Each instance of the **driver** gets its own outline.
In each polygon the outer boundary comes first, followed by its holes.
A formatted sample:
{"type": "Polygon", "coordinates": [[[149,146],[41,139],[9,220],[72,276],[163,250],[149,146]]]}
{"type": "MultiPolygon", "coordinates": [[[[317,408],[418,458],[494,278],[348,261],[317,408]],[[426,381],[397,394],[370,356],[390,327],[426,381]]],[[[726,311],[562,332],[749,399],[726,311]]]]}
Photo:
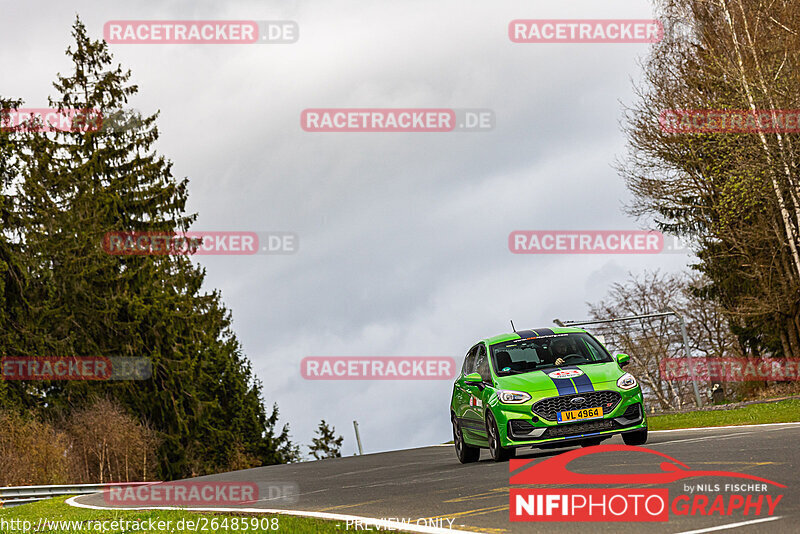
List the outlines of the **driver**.
{"type": "Polygon", "coordinates": [[[564,365],[565,363],[565,357],[572,352],[570,348],[569,343],[565,340],[557,340],[552,343],[551,348],[551,354],[555,357],[555,361],[551,363],[557,366],[564,365]]]}

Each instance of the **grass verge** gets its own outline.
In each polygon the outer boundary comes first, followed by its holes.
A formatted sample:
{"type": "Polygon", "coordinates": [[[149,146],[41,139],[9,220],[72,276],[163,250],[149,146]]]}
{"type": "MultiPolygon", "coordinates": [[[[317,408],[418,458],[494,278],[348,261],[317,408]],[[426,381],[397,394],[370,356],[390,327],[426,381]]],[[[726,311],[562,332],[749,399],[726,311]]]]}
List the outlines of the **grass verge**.
{"type": "Polygon", "coordinates": [[[344,522],[330,521],[303,517],[267,514],[222,514],[164,510],[142,511],[95,510],[71,507],[64,502],[67,497],[60,497],[29,504],[0,509],[0,533],[9,534],[20,532],[55,533],[95,532],[106,534],[129,533],[183,533],[246,532],[250,534],[259,533],[290,532],[294,534],[341,533],[346,530],[344,522]],[[49,525],[39,529],[40,522],[49,521],[49,525]],[[113,521],[119,522],[114,529],[113,521]]]}
{"type": "Polygon", "coordinates": [[[773,423],[792,422],[800,421],[800,398],[772,403],[755,404],[730,410],[710,410],[648,417],[648,430],[664,430],[686,428],[773,423]]]}

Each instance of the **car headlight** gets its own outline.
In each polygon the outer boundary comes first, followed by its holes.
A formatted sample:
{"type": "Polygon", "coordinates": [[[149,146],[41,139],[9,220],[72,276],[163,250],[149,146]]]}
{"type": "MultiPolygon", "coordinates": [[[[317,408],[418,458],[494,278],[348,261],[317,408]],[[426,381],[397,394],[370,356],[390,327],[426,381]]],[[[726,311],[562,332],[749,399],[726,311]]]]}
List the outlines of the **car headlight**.
{"type": "Polygon", "coordinates": [[[629,373],[624,373],[617,381],[617,386],[622,389],[627,390],[631,389],[637,386],[637,381],[633,375],[629,373]]]}
{"type": "Polygon", "coordinates": [[[516,391],[500,390],[498,393],[498,397],[501,402],[507,404],[520,404],[525,402],[531,399],[531,397],[528,393],[516,391]]]}

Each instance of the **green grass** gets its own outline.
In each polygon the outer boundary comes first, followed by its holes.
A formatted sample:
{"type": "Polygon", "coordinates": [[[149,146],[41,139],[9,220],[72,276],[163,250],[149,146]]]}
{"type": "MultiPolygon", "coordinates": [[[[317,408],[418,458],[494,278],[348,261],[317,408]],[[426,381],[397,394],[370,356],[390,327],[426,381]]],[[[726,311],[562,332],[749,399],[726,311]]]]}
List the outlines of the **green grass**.
{"type": "MultiPolygon", "coordinates": [[[[64,503],[65,496],[29,504],[0,509],[0,533],[9,534],[18,532],[57,533],[92,532],[107,534],[127,533],[163,533],[168,532],[202,534],[233,532],[264,533],[285,532],[301,534],[332,533],[342,533],[347,531],[345,523],[293,516],[266,514],[218,514],[165,510],[143,511],[92,510],[72,507],[64,503]],[[94,530],[95,524],[85,522],[100,520],[140,521],[139,525],[118,525],[118,529],[94,530]],[[56,525],[36,531],[41,519],[49,521],[64,521],[83,522],[83,528],[65,525],[58,529],[56,525]],[[248,525],[257,518],[260,528],[242,529],[241,521],[248,521],[248,525]],[[165,527],[167,521],[171,521],[171,529],[159,528],[158,521],[163,521],[165,527]],[[30,521],[28,529],[21,523],[8,523],[13,520],[30,521]],[[232,527],[233,519],[238,519],[240,523],[238,529],[232,527]],[[186,521],[195,521],[194,529],[187,528],[186,521]],[[184,520],[183,529],[176,528],[180,520],[184,520]],[[148,528],[151,518],[156,526],[152,529],[148,528]],[[227,518],[227,529],[221,524],[227,518]],[[217,520],[216,530],[211,522],[217,520]],[[198,525],[198,519],[204,523],[198,525]]],[[[351,524],[350,531],[355,527],[351,524]]]]}
{"type": "Polygon", "coordinates": [[[800,398],[772,403],[756,404],[730,410],[699,411],[680,414],[653,416],[648,417],[648,426],[650,430],[663,430],[684,428],[775,423],[800,421],[800,398]]]}

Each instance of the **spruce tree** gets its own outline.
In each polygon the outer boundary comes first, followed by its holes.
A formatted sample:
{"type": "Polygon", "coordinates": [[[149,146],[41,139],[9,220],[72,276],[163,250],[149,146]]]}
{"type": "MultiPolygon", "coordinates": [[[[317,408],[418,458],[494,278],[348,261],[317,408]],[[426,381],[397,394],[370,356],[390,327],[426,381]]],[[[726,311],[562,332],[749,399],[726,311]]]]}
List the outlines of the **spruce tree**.
{"type": "MultiPolygon", "coordinates": [[[[21,102],[0,98],[0,358],[15,354],[20,348],[20,329],[23,328],[25,308],[23,295],[27,278],[20,250],[18,225],[12,208],[15,199],[11,193],[14,179],[17,175],[17,162],[14,156],[16,145],[12,131],[5,121],[9,113],[18,108],[21,102]]],[[[23,384],[0,380],[0,407],[23,406],[22,400],[26,397],[23,384]]]]}
{"type": "Polygon", "coordinates": [[[330,426],[322,419],[316,431],[317,437],[312,439],[312,445],[308,448],[315,459],[320,459],[341,457],[341,448],[343,437],[335,435],[335,428],[330,426]]]}
{"type": "MultiPolygon", "coordinates": [[[[187,232],[197,215],[185,213],[189,180],[173,178],[172,163],[154,149],[159,136],[156,114],[128,122],[125,129],[117,126],[52,133],[28,132],[21,134],[19,185],[14,211],[24,230],[24,253],[33,268],[26,300],[31,303],[30,323],[24,333],[33,355],[143,357],[152,359],[153,376],[148,380],[109,382],[55,382],[41,384],[40,399],[50,412],[63,414],[99,395],[109,395],[161,433],[160,474],[164,480],[225,470],[243,452],[263,464],[287,462],[293,460],[287,426],[275,437],[276,411],[268,417],[261,400],[261,390],[231,328],[231,318],[217,291],[205,292],[202,287],[206,272],[183,255],[110,255],[102,247],[107,232],[187,232]]],[[[66,51],[75,69],[67,76],[58,75],[52,108],[100,110],[105,118],[124,115],[129,98],[138,91],[130,72],[114,66],[106,42],[90,39],[80,19],[73,25],[74,46],[66,51]]]]}

